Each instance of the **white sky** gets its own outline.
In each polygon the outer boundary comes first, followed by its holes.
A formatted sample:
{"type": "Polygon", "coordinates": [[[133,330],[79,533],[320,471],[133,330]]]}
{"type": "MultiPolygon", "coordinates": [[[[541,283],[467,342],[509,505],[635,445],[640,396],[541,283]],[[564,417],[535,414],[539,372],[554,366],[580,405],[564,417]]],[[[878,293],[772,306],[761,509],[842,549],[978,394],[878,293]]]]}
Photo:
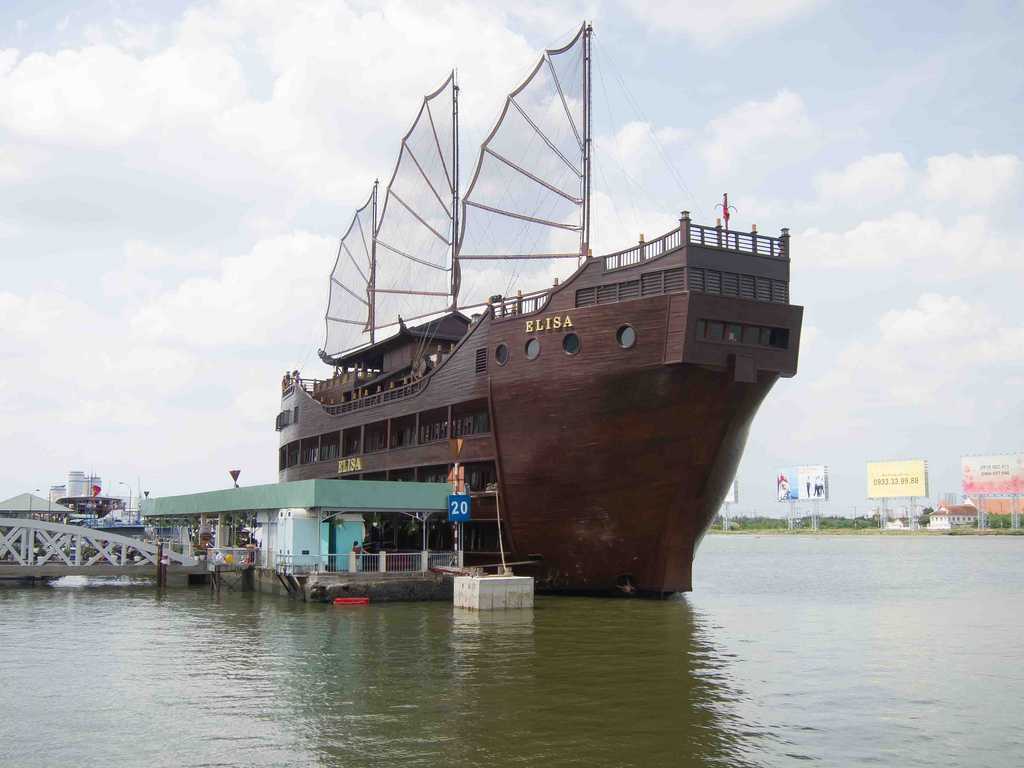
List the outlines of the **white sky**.
{"type": "Polygon", "coordinates": [[[527,71],[541,48],[568,39],[584,16],[595,19],[595,129],[598,134],[596,240],[611,249],[666,230],[684,207],[709,224],[723,190],[738,208],[733,226],[793,230],[793,300],[807,307],[799,375],[776,385],[755,422],[740,473],[741,512],[775,513],[773,475],[778,465],[829,463],[835,511],[863,510],[866,459],[923,457],[931,464],[933,495],[958,489],[959,455],[1024,448],[1024,321],[1020,308],[1024,263],[1021,229],[1024,71],[1019,65],[1024,14],[1021,3],[899,3],[891,8],[815,0],[666,2],[516,3],[317,2],[228,2],[203,3],[7,2],[0,9],[0,412],[4,428],[0,498],[61,481],[69,469],[96,470],[112,492],[122,479],[159,495],[225,486],[228,468],[241,468],[244,483],[275,481],[280,375],[287,367],[322,374],[316,355],[334,243],[376,176],[385,177],[421,97],[459,67],[464,158],[471,158],[507,93],[527,71]]]}

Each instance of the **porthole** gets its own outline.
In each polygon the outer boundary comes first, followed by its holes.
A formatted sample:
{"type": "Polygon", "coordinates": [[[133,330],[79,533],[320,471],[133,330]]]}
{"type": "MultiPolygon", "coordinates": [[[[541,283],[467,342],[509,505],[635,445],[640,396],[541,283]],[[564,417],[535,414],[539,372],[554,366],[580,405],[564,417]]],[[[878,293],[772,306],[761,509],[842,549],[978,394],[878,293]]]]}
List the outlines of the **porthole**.
{"type": "Polygon", "coordinates": [[[575,333],[570,332],[564,336],[562,342],[563,350],[570,355],[574,355],[578,353],[580,349],[580,341],[579,336],[575,333]]]}
{"type": "Polygon", "coordinates": [[[623,325],[617,330],[616,337],[619,346],[625,349],[632,348],[636,342],[636,333],[633,327],[629,325],[623,325]]]}
{"type": "Polygon", "coordinates": [[[541,348],[539,340],[535,338],[531,338],[526,342],[525,349],[525,354],[528,360],[533,360],[539,356],[541,348]]]}
{"type": "Polygon", "coordinates": [[[509,359],[509,351],[508,346],[504,343],[499,343],[495,350],[495,359],[498,364],[502,366],[506,365],[509,359]]]}

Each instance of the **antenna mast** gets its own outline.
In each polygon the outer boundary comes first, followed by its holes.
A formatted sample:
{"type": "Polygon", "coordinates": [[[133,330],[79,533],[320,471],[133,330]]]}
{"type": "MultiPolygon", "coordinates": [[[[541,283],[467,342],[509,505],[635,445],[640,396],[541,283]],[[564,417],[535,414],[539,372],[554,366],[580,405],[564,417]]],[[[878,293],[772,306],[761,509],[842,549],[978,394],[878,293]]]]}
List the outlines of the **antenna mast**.
{"type": "Polygon", "coordinates": [[[375,288],[376,258],[378,227],[377,200],[379,179],[375,179],[372,194],[372,227],[371,250],[371,259],[368,286],[369,309],[368,316],[371,345],[375,340],[375,288]]]}
{"type": "Polygon", "coordinates": [[[583,175],[583,201],[582,258],[587,259],[590,255],[590,207],[591,185],[591,93],[591,47],[592,25],[587,23],[584,31],[583,48],[584,63],[583,74],[584,107],[583,124],[584,138],[583,175]]]}
{"type": "Polygon", "coordinates": [[[457,71],[453,69],[452,76],[452,180],[452,260],[451,293],[452,297],[451,310],[456,310],[461,279],[461,271],[458,259],[459,247],[459,199],[460,195],[459,172],[459,134],[458,111],[458,98],[459,88],[457,82],[457,71]]]}

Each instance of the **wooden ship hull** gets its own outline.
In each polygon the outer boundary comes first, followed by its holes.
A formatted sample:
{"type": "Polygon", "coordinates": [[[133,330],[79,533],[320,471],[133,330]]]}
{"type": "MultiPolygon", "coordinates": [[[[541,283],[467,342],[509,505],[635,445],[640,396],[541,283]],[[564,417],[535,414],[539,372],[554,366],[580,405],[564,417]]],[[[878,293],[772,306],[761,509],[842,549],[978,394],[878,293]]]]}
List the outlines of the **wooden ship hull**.
{"type": "Polygon", "coordinates": [[[281,481],[325,477],[435,481],[445,479],[455,459],[449,438],[462,439],[458,461],[475,496],[473,525],[495,527],[500,512],[502,540],[509,560],[531,562],[523,571],[537,576],[538,588],[562,592],[662,594],[692,589],[691,566],[697,545],[713,519],[734,476],[755,413],[776,380],[796,373],[803,308],[789,304],[789,239],[697,226],[684,213],[679,228],[656,240],[608,256],[587,259],[566,282],[532,296],[496,299],[473,321],[455,313],[330,362],[337,367],[334,378],[321,381],[288,377],[276,426],[280,432],[279,475],[281,481]]]}

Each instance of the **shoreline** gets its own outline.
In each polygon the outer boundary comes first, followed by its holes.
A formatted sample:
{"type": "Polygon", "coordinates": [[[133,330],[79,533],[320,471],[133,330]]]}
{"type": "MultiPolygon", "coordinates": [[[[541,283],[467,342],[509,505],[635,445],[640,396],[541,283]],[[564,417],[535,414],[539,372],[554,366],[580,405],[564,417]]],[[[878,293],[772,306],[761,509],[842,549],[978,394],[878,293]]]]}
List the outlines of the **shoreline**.
{"type": "Polygon", "coordinates": [[[823,535],[856,536],[860,535],[877,536],[887,535],[902,536],[1024,536],[1024,529],[967,529],[947,531],[943,530],[883,530],[875,528],[852,529],[836,528],[830,528],[815,530],[802,528],[790,529],[753,529],[724,531],[719,528],[708,529],[708,534],[723,535],[776,535],[780,536],[795,535],[823,535]]]}

